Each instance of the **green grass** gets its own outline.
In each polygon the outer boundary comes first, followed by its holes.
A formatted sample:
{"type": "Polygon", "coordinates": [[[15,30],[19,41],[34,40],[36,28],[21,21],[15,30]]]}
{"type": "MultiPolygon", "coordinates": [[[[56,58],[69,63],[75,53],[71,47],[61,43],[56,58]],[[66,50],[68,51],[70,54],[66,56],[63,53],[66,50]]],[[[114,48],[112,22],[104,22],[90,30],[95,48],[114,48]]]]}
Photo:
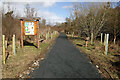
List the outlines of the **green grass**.
{"type": "Polygon", "coordinates": [[[36,47],[32,46],[24,46],[24,48],[22,49],[20,48],[16,49],[16,55],[13,55],[8,58],[10,59],[7,59],[6,64],[2,66],[4,67],[3,72],[3,77],[10,77],[8,78],[12,77],[12,78],[16,76],[17,73],[18,75],[18,72],[21,72],[25,70],[26,67],[27,69],[27,64],[31,64],[29,63],[34,60],[35,56],[36,57],[49,46],[49,43],[41,43],[40,47],[38,50],[36,47]],[[6,69],[9,68],[9,70],[6,69]]]}
{"type": "MultiPolygon", "coordinates": [[[[51,40],[44,43],[45,42],[41,43],[40,44],[40,48],[39,49],[35,47],[36,45],[37,47],[36,43],[34,44],[35,46],[24,46],[24,48],[23,49],[19,47],[17,48],[16,49],[16,55],[13,55],[13,53],[10,53],[10,54],[7,60],[6,59],[6,63],[7,64],[3,65],[2,76],[4,78],[13,78],[17,77],[20,73],[24,72],[28,67],[29,63],[30,65],[32,61],[33,62],[38,56],[45,57],[40,55],[45,54],[45,50],[46,51],[49,46],[50,48],[51,42],[52,41],[59,35],[57,33],[55,36],[54,34],[54,39],[51,40]]],[[[12,49],[11,47],[8,47],[8,48],[9,53],[12,49]]]]}

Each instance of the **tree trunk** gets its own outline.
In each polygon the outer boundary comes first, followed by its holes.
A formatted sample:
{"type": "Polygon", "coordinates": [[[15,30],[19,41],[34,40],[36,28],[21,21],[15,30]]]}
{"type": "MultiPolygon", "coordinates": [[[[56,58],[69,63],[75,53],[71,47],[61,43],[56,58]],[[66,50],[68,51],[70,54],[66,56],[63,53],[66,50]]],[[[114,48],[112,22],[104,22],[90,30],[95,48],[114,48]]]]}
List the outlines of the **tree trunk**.
{"type": "Polygon", "coordinates": [[[116,35],[114,35],[114,45],[116,42],[116,35]]]}
{"type": "Polygon", "coordinates": [[[91,33],[91,44],[93,44],[93,33],[91,33]]]}

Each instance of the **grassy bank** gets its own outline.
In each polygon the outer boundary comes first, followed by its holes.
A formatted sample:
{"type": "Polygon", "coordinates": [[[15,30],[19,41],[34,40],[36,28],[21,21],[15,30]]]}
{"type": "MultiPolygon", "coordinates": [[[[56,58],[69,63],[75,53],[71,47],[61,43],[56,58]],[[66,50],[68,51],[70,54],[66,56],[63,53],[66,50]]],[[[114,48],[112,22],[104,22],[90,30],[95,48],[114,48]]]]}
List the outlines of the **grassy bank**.
{"type": "Polygon", "coordinates": [[[106,78],[120,78],[120,62],[119,64],[120,60],[120,54],[119,50],[117,53],[115,53],[108,51],[108,55],[105,55],[104,50],[104,45],[99,42],[101,41],[96,41],[92,44],[91,45],[89,40],[88,45],[88,47],[83,46],[85,45],[85,42],[83,38],[81,37],[76,37],[78,36],[74,37],[71,37],[71,35],[68,35],[68,38],[75,44],[77,48],[79,48],[81,52],[87,54],[87,55],[90,59],[92,63],[96,66],[101,74],[106,78]]]}
{"type": "MultiPolygon", "coordinates": [[[[38,45],[34,44],[34,46],[24,46],[24,47],[23,49],[19,47],[17,48],[16,49],[16,55],[9,55],[9,56],[6,61],[6,63],[7,64],[3,65],[2,73],[2,77],[5,78],[16,78],[20,76],[18,75],[25,73],[32,65],[35,61],[35,60],[39,60],[37,59],[42,60],[44,58],[49,48],[54,42],[56,38],[57,38],[59,34],[57,33],[53,38],[48,40],[41,43],[40,42],[40,47],[39,49],[35,47],[38,45]]],[[[10,51],[10,48],[9,49],[10,51]]]]}

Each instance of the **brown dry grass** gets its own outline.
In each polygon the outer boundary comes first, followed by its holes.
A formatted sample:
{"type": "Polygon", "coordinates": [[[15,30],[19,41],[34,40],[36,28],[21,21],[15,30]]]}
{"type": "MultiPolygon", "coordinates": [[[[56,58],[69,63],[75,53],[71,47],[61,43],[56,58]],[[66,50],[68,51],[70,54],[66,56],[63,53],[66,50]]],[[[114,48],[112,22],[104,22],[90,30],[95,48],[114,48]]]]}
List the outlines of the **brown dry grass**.
{"type": "Polygon", "coordinates": [[[119,55],[120,55],[120,53],[116,51],[117,53],[115,53],[108,51],[108,55],[105,55],[104,52],[104,45],[99,42],[100,41],[95,41],[92,46],[90,43],[90,42],[89,40],[88,46],[87,48],[83,46],[85,44],[85,40],[84,42],[83,38],[78,38],[76,35],[76,38],[72,38],[69,34],[68,38],[76,45],[76,47],[80,49],[80,51],[81,51],[86,54],[87,54],[87,55],[90,59],[93,64],[98,66],[98,69],[101,74],[106,78],[120,78],[120,71],[119,73],[120,69],[119,68],[120,66],[119,61],[120,63],[120,59],[117,55],[116,57],[116,54],[119,55]]]}

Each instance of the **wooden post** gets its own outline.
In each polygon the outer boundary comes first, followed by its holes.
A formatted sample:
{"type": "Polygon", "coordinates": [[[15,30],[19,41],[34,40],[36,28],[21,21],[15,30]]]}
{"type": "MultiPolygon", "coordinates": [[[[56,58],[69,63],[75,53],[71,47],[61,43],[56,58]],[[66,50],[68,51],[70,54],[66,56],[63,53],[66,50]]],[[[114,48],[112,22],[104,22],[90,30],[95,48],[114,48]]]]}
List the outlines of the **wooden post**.
{"type": "Polygon", "coordinates": [[[21,46],[23,49],[23,21],[22,18],[20,22],[21,22],[20,26],[21,24],[21,46]]]}
{"type": "Polygon", "coordinates": [[[14,37],[12,37],[12,51],[14,55],[14,37]]]}
{"type": "Polygon", "coordinates": [[[107,34],[106,42],[105,51],[106,56],[108,51],[108,46],[109,34],[107,34]]]}
{"type": "Polygon", "coordinates": [[[91,44],[93,44],[93,33],[91,33],[91,44]]]}
{"type": "Polygon", "coordinates": [[[6,59],[5,50],[5,35],[3,35],[3,64],[5,64],[5,57],[6,59]]]}
{"type": "Polygon", "coordinates": [[[39,49],[39,20],[37,18],[37,46],[39,49]]]}
{"type": "Polygon", "coordinates": [[[103,34],[102,32],[101,35],[101,43],[102,45],[103,34]]]}
{"type": "Polygon", "coordinates": [[[14,56],[16,54],[15,47],[15,35],[13,35],[13,50],[14,56]]]}

